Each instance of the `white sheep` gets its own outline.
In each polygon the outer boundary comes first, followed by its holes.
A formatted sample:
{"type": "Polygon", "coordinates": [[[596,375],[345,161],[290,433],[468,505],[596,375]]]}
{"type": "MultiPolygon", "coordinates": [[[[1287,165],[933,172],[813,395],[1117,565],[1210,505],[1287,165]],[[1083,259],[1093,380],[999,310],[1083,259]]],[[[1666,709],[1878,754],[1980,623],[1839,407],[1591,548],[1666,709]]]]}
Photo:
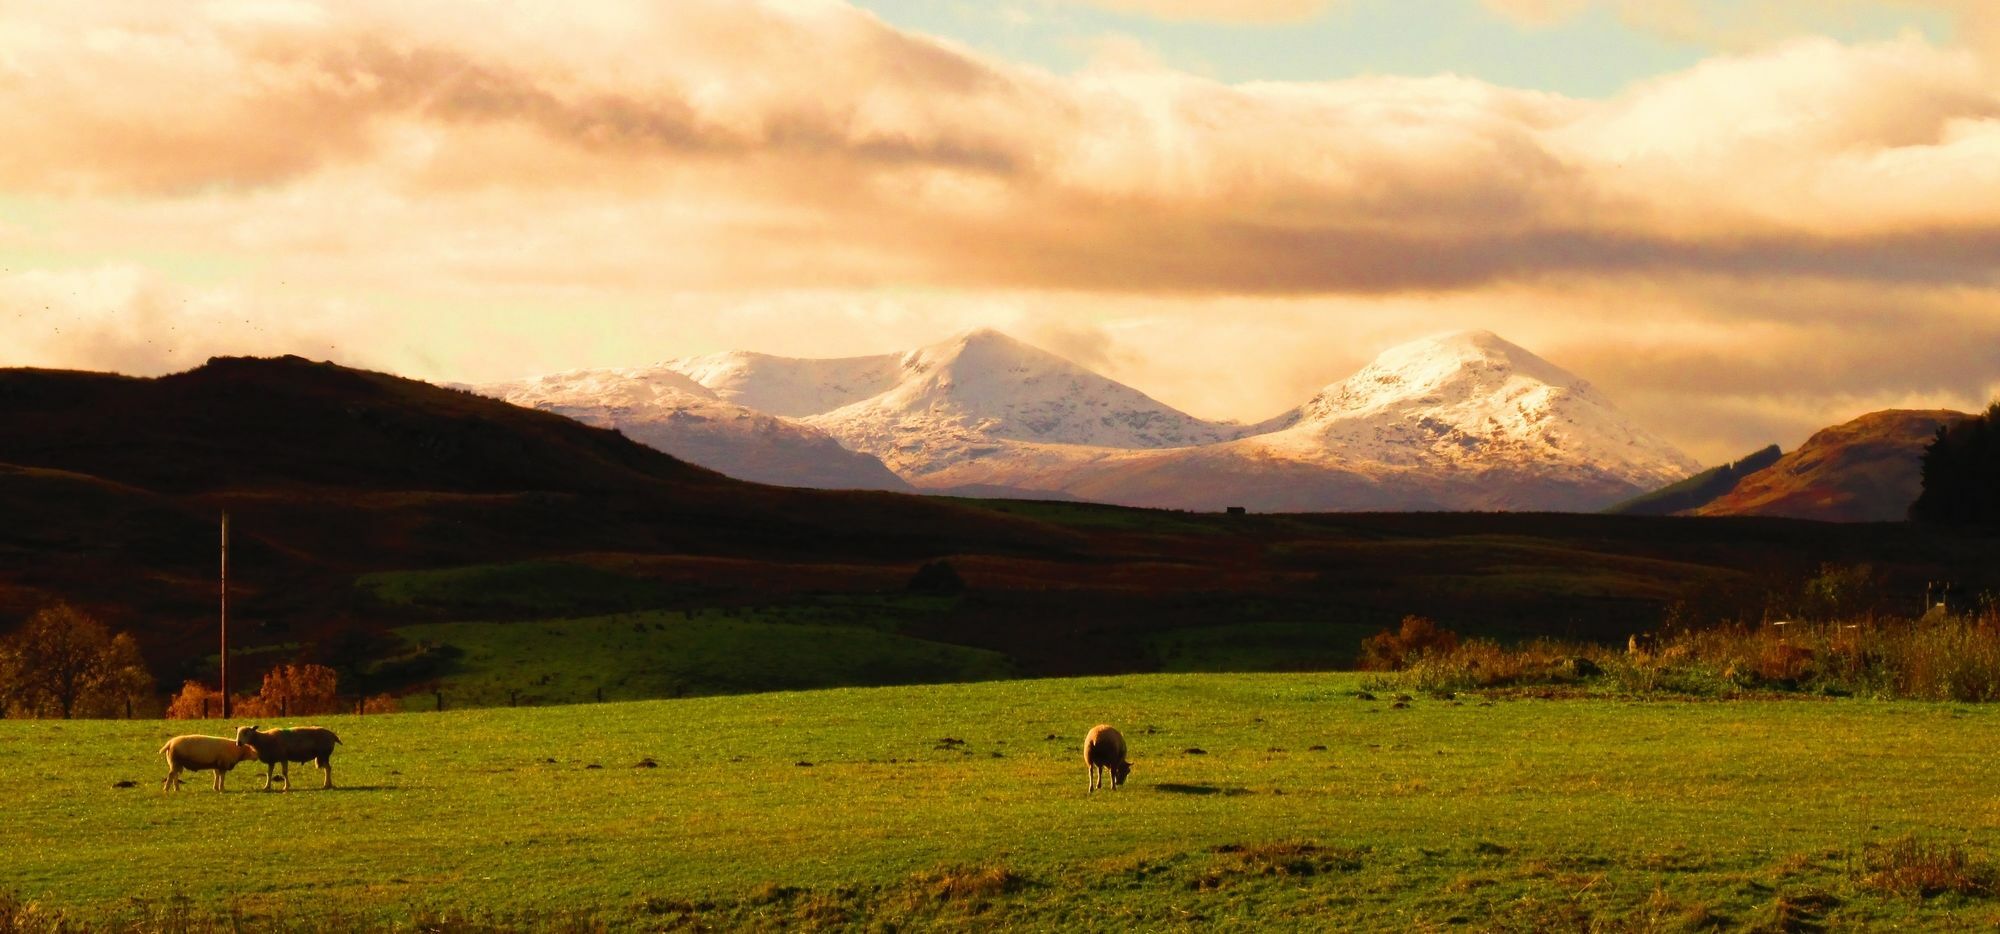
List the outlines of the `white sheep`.
{"type": "Polygon", "coordinates": [[[182,771],[214,771],[213,788],[217,791],[224,790],[224,776],[241,761],[258,759],[255,748],[223,737],[190,734],[171,738],[159,751],[169,762],[170,770],[163,782],[163,790],[178,790],[182,783],[180,777],[182,771]]]}
{"type": "Polygon", "coordinates": [[[1085,760],[1090,772],[1090,783],[1089,790],[1093,792],[1102,786],[1102,769],[1110,773],[1113,789],[1121,786],[1130,772],[1131,766],[1127,760],[1127,747],[1121,733],[1109,725],[1101,724],[1092,728],[1087,735],[1084,745],[1085,760]]]}

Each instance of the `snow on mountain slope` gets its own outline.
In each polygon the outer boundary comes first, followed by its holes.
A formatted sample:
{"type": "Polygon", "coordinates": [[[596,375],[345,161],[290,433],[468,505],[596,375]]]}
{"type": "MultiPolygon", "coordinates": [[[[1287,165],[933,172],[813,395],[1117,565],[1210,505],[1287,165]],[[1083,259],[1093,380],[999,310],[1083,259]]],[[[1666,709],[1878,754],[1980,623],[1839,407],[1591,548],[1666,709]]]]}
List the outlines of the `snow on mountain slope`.
{"type": "Polygon", "coordinates": [[[798,418],[827,412],[880,394],[893,388],[901,377],[903,354],[830,359],[796,359],[749,352],[730,352],[673,360],[663,365],[713,392],[714,396],[771,415],[798,418]]]}
{"type": "MultiPolygon", "coordinates": [[[[1438,509],[1591,510],[1693,474],[1700,465],[1662,440],[1632,425],[1586,382],[1490,332],[1470,331],[1420,340],[1388,350],[1352,377],[1328,387],[1303,406],[1265,425],[1275,430],[1201,448],[1077,459],[1069,471],[1043,471],[1037,481],[1089,499],[1144,506],[1209,509],[1230,505],[1285,511],[1438,509]]],[[[979,482],[1004,482],[988,475],[979,482]]]]}
{"type": "Polygon", "coordinates": [[[1242,443],[1281,458],[1373,463],[1400,467],[1477,469],[1536,466],[1595,470],[1647,490],[1698,472],[1700,465],[1667,443],[1632,424],[1585,381],[1488,331],[1466,331],[1415,341],[1387,350],[1352,377],[1330,386],[1287,418],[1288,427],[1242,443]]]}
{"type": "Polygon", "coordinates": [[[783,486],[907,491],[911,488],[874,457],[847,450],[823,432],[718,398],[718,394],[668,367],[571,371],[513,383],[461,387],[519,405],[554,412],[597,427],[616,428],[634,440],[690,462],[741,479],[783,486]]]}
{"type": "Polygon", "coordinates": [[[1691,475],[1700,465],[1623,417],[1585,381],[1489,332],[1468,330],[1395,347],[1293,411],[1253,427],[1203,421],[1074,363],[990,330],[979,329],[908,353],[832,360],[796,360],[744,352],[683,359],[657,368],[565,374],[501,388],[502,397],[623,429],[637,439],[732,475],[795,485],[952,488],[1046,491],[1112,503],[1198,510],[1241,505],[1261,510],[1484,509],[1589,511],[1691,475]]]}
{"type": "Polygon", "coordinates": [[[982,482],[1047,489],[1041,485],[982,480],[947,480],[942,476],[973,460],[1006,461],[1024,445],[1033,447],[1036,462],[1096,458],[1100,449],[1160,449],[1214,443],[1235,435],[1240,429],[1195,418],[1065,359],[983,328],[901,355],[897,384],[880,394],[803,420],[828,432],[851,449],[873,453],[901,475],[924,486],[982,482]]]}

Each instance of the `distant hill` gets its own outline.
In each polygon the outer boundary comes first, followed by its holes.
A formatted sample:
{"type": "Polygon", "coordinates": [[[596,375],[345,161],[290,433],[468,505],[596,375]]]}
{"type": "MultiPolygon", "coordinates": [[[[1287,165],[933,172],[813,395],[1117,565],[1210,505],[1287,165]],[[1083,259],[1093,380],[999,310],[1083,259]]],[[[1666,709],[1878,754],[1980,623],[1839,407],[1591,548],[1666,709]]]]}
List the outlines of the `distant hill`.
{"type": "Polygon", "coordinates": [[[1740,480],[1732,490],[1694,511],[1697,516],[1771,516],[1835,522],[1882,522],[1903,520],[1921,491],[1921,459],[1925,447],[1934,439],[1938,428],[1966,417],[1964,413],[1947,410],[1889,410],[1873,413],[1816,433],[1804,445],[1764,469],[1740,480]]]}
{"type": "Polygon", "coordinates": [[[1978,590],[1999,546],[1911,526],[1853,529],[1769,518],[1687,522],[1628,516],[1434,513],[1229,516],[1087,504],[793,489],[736,481],[576,420],[394,376],[287,358],[215,360],[196,370],[154,379],[40,370],[0,370],[0,618],[8,629],[51,600],[68,600],[137,637],[162,682],[213,676],[218,512],[231,514],[231,621],[243,677],[305,653],[393,690],[436,676],[444,659],[391,634],[428,625],[527,626],[522,632],[465,637],[463,647],[514,645],[517,657],[586,659],[567,645],[613,629],[651,655],[640,666],[696,690],[799,686],[771,646],[814,626],[796,644],[812,656],[812,683],[870,683],[970,676],[1332,667],[1350,663],[1361,638],[1414,612],[1466,633],[1504,638],[1549,634],[1615,640],[1658,624],[1663,606],[1692,593],[1719,607],[1790,587],[1822,562],[1873,562],[1899,587],[1948,577],[1978,590]],[[908,590],[920,566],[945,560],[966,589],[945,596],[908,590]]]}
{"type": "Polygon", "coordinates": [[[518,382],[463,387],[523,406],[563,415],[594,426],[614,429],[645,445],[736,478],[774,485],[828,489],[911,491],[911,487],[872,455],[847,450],[822,430],[722,399],[717,393],[670,368],[571,371],[518,382]]]}
{"type": "Polygon", "coordinates": [[[1697,509],[1728,493],[1744,478],[1773,464],[1781,458],[1782,452],[1778,445],[1773,444],[1733,462],[1711,468],[1686,479],[1620,503],[1605,510],[1608,514],[1629,515],[1672,515],[1697,509]]]}
{"type": "Polygon", "coordinates": [[[214,609],[217,519],[225,509],[233,519],[232,570],[241,619],[271,621],[273,640],[353,617],[352,580],[367,571],[455,566],[603,552],[776,562],[855,561],[918,562],[967,546],[998,553],[1066,554],[1076,547],[1073,535],[950,500],[873,493],[794,490],[737,481],[572,419],[412,380],[289,357],[278,359],[221,358],[195,370],[153,379],[33,369],[0,370],[0,529],[0,629],[55,597],[81,602],[119,626],[136,628],[152,657],[177,656],[205,645],[214,609]]]}

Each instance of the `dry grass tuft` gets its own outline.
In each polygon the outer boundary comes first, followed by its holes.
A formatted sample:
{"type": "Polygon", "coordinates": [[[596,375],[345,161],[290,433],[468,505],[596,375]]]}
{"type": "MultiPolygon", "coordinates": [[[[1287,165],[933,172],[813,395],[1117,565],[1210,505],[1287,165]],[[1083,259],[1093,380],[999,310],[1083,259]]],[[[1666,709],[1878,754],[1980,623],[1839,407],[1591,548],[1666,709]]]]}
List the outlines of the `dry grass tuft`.
{"type": "Polygon", "coordinates": [[[1003,866],[965,866],[943,868],[919,875],[914,879],[915,885],[934,900],[952,902],[982,900],[1018,891],[1027,884],[1026,878],[1003,866]]]}
{"type": "Polygon", "coordinates": [[[1995,891],[1996,875],[1994,867],[1973,859],[1961,845],[1924,841],[1911,835],[1886,844],[1871,846],[1864,850],[1862,886],[1882,892],[1911,898],[1928,898],[1949,894],[1972,897],[1992,896],[1995,891]]]}

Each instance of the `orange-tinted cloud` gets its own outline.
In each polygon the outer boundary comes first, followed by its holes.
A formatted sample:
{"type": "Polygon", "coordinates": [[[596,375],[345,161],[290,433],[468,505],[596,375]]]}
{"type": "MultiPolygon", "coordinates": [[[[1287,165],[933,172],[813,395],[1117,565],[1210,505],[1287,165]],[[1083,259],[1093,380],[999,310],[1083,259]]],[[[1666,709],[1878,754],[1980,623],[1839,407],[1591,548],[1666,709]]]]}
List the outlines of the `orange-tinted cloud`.
{"type": "MultiPolygon", "coordinates": [[[[201,5],[76,0],[9,10],[0,30],[0,253],[121,267],[229,257],[244,280],[193,291],[235,311],[185,319],[212,339],[189,355],[363,343],[348,357],[441,377],[480,380],[743,346],[792,354],[890,351],[981,320],[1053,340],[1166,400],[1211,416],[1266,417],[1391,342],[1446,327],[1489,326],[1602,382],[1703,456],[1731,456],[1741,437],[1699,442],[1719,411],[1794,428],[1850,403],[1984,393],[2000,364],[1977,353],[2000,311],[2000,81],[1967,13],[1967,43],[1791,41],[1718,57],[1603,100],[1579,100],[1448,76],[1228,84],[1128,57],[1062,76],[898,29],[836,0],[699,0],[638,4],[233,0],[201,5]],[[1925,366],[1865,365],[1899,335],[1932,347],[1959,336],[1925,366]],[[1642,342],[1588,324],[1606,314],[1680,329],[1642,342]],[[1865,327],[1867,307],[1913,309],[1897,328],[1865,327]],[[1822,319],[1836,305],[1863,321],[1844,330],[1822,319]]],[[[116,290],[37,308],[38,294],[15,281],[0,302],[15,318],[9,359],[154,370],[176,363],[120,336],[178,327],[180,305],[116,290]],[[86,308],[128,308],[113,325],[86,308]]]]}
{"type": "Polygon", "coordinates": [[[1118,12],[1142,14],[1170,20],[1233,23],[1276,23],[1305,21],[1322,14],[1335,5],[1338,0],[1068,0],[1072,2],[1118,12]]]}

